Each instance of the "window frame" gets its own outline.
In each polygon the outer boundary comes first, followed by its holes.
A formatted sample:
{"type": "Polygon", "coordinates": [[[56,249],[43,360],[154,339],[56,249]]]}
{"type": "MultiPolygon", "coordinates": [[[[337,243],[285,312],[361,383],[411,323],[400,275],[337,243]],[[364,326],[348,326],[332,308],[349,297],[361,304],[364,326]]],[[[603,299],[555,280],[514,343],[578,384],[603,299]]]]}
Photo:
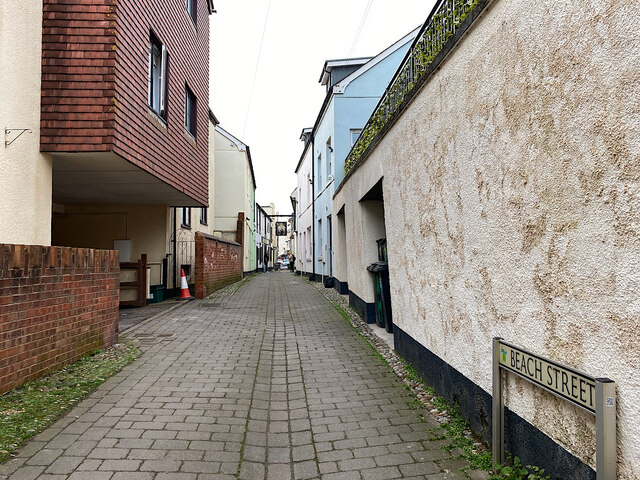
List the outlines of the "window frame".
{"type": "Polygon", "coordinates": [[[354,129],[350,129],[350,138],[351,148],[356,143],[357,139],[360,135],[362,131],[362,129],[356,128],[352,128],[354,129]]]}
{"type": "Polygon", "coordinates": [[[166,47],[151,30],[149,36],[148,93],[147,104],[150,109],[161,118],[167,122],[168,117],[168,86],[169,64],[169,55],[166,47]],[[159,66],[154,69],[154,61],[158,58],[159,66]]]}
{"type": "Polygon", "coordinates": [[[333,174],[332,171],[332,166],[333,148],[331,144],[331,138],[330,136],[326,143],[326,174],[327,184],[329,181],[333,174]]]}
{"type": "Polygon", "coordinates": [[[205,225],[205,226],[208,225],[208,207],[201,207],[200,216],[200,224],[205,225]]]}
{"type": "Polygon", "coordinates": [[[191,19],[193,23],[197,30],[197,0],[185,0],[185,6],[187,13],[191,19]]]}
{"type": "Polygon", "coordinates": [[[194,93],[187,84],[185,84],[184,125],[186,132],[192,136],[194,140],[197,139],[197,98],[194,93]]]}

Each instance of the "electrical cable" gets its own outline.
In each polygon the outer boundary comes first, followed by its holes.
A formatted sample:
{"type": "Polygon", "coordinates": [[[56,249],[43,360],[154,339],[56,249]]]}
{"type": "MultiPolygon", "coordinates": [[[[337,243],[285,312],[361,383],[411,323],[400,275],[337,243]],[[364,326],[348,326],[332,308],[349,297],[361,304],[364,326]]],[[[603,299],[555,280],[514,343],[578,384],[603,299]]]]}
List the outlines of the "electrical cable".
{"type": "Polygon", "coordinates": [[[348,57],[351,57],[356,45],[360,35],[369,13],[373,0],[369,0],[364,12],[359,26],[348,54],[348,57]]]}
{"type": "Polygon", "coordinates": [[[249,97],[249,99],[245,116],[242,133],[242,138],[244,138],[246,127],[247,125],[249,112],[251,107],[252,99],[254,91],[257,74],[259,67],[261,56],[265,35],[267,25],[270,11],[271,0],[269,1],[265,17],[258,55],[255,68],[251,87],[249,97]]]}

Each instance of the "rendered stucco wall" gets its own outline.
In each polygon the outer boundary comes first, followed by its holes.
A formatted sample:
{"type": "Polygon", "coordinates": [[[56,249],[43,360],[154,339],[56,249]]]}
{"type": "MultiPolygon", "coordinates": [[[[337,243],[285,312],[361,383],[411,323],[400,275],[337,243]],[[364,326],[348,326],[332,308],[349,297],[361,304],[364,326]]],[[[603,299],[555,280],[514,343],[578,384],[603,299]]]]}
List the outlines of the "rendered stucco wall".
{"type": "Polygon", "coordinates": [[[40,153],[40,104],[42,17],[42,2],[15,2],[7,0],[0,0],[0,83],[2,90],[0,97],[0,133],[2,140],[0,147],[0,230],[0,242],[9,243],[51,245],[51,210],[52,166],[50,157],[40,153]],[[15,131],[5,137],[5,129],[30,129],[32,133],[25,133],[6,148],[4,142],[15,138],[19,132],[15,131]]]}
{"type": "MultiPolygon", "coordinates": [[[[342,186],[333,199],[334,217],[344,204],[345,243],[336,242],[335,264],[346,264],[346,275],[341,271],[337,279],[342,282],[348,282],[349,290],[368,303],[374,303],[373,283],[373,275],[367,271],[366,267],[377,260],[377,240],[385,237],[385,230],[388,238],[389,225],[385,221],[387,217],[386,204],[376,201],[360,201],[383,177],[383,169],[380,158],[372,156],[350,176],[346,185],[342,186]]],[[[383,188],[386,198],[386,181],[383,181],[383,188]]]]}
{"type": "MultiPolygon", "coordinates": [[[[491,392],[491,338],[496,336],[596,376],[607,376],[617,382],[618,446],[618,478],[640,478],[640,416],[636,415],[640,397],[638,326],[640,319],[640,162],[640,73],[640,3],[608,1],[535,2],[496,0],[460,43],[367,160],[350,179],[356,190],[369,170],[380,164],[384,175],[385,214],[395,323],[412,337],[485,390],[491,392]]],[[[595,466],[594,418],[510,375],[506,389],[506,406],[588,464],[595,466]]],[[[358,246],[349,251],[349,288],[355,287],[350,261],[358,246]]],[[[356,220],[350,212],[347,202],[347,222],[356,220]]]]}

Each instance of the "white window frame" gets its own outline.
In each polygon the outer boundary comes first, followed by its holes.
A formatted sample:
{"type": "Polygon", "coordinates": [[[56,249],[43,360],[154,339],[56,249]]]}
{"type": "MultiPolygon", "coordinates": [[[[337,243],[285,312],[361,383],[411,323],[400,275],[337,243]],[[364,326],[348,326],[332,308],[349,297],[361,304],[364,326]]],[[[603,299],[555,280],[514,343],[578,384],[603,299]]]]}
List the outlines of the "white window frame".
{"type": "Polygon", "coordinates": [[[149,42],[149,58],[148,81],[148,106],[157,114],[161,117],[166,120],[167,116],[167,77],[168,53],[165,45],[161,43],[154,33],[151,31],[149,42]]]}
{"type": "Polygon", "coordinates": [[[357,128],[355,129],[350,129],[350,144],[352,148],[354,145],[362,130],[362,129],[357,128]]]}
{"type": "Polygon", "coordinates": [[[197,0],[185,0],[185,6],[186,10],[194,25],[197,29],[197,0]]]}
{"type": "Polygon", "coordinates": [[[185,83],[185,107],[184,123],[185,129],[195,140],[197,137],[197,98],[192,90],[185,83]]]}
{"type": "Polygon", "coordinates": [[[332,167],[333,149],[331,143],[331,138],[330,136],[326,143],[326,179],[327,183],[329,182],[332,175],[332,167]]]}

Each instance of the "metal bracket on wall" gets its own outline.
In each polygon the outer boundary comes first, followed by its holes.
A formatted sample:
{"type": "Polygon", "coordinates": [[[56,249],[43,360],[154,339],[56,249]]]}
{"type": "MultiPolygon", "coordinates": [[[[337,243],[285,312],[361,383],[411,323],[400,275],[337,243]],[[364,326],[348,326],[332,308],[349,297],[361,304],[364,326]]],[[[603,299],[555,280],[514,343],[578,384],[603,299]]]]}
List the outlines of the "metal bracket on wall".
{"type": "Polygon", "coordinates": [[[14,129],[5,128],[5,147],[8,147],[10,145],[26,132],[30,134],[32,133],[32,129],[20,129],[12,128],[14,129]],[[7,138],[11,134],[15,132],[19,132],[13,139],[9,141],[7,138]]]}

